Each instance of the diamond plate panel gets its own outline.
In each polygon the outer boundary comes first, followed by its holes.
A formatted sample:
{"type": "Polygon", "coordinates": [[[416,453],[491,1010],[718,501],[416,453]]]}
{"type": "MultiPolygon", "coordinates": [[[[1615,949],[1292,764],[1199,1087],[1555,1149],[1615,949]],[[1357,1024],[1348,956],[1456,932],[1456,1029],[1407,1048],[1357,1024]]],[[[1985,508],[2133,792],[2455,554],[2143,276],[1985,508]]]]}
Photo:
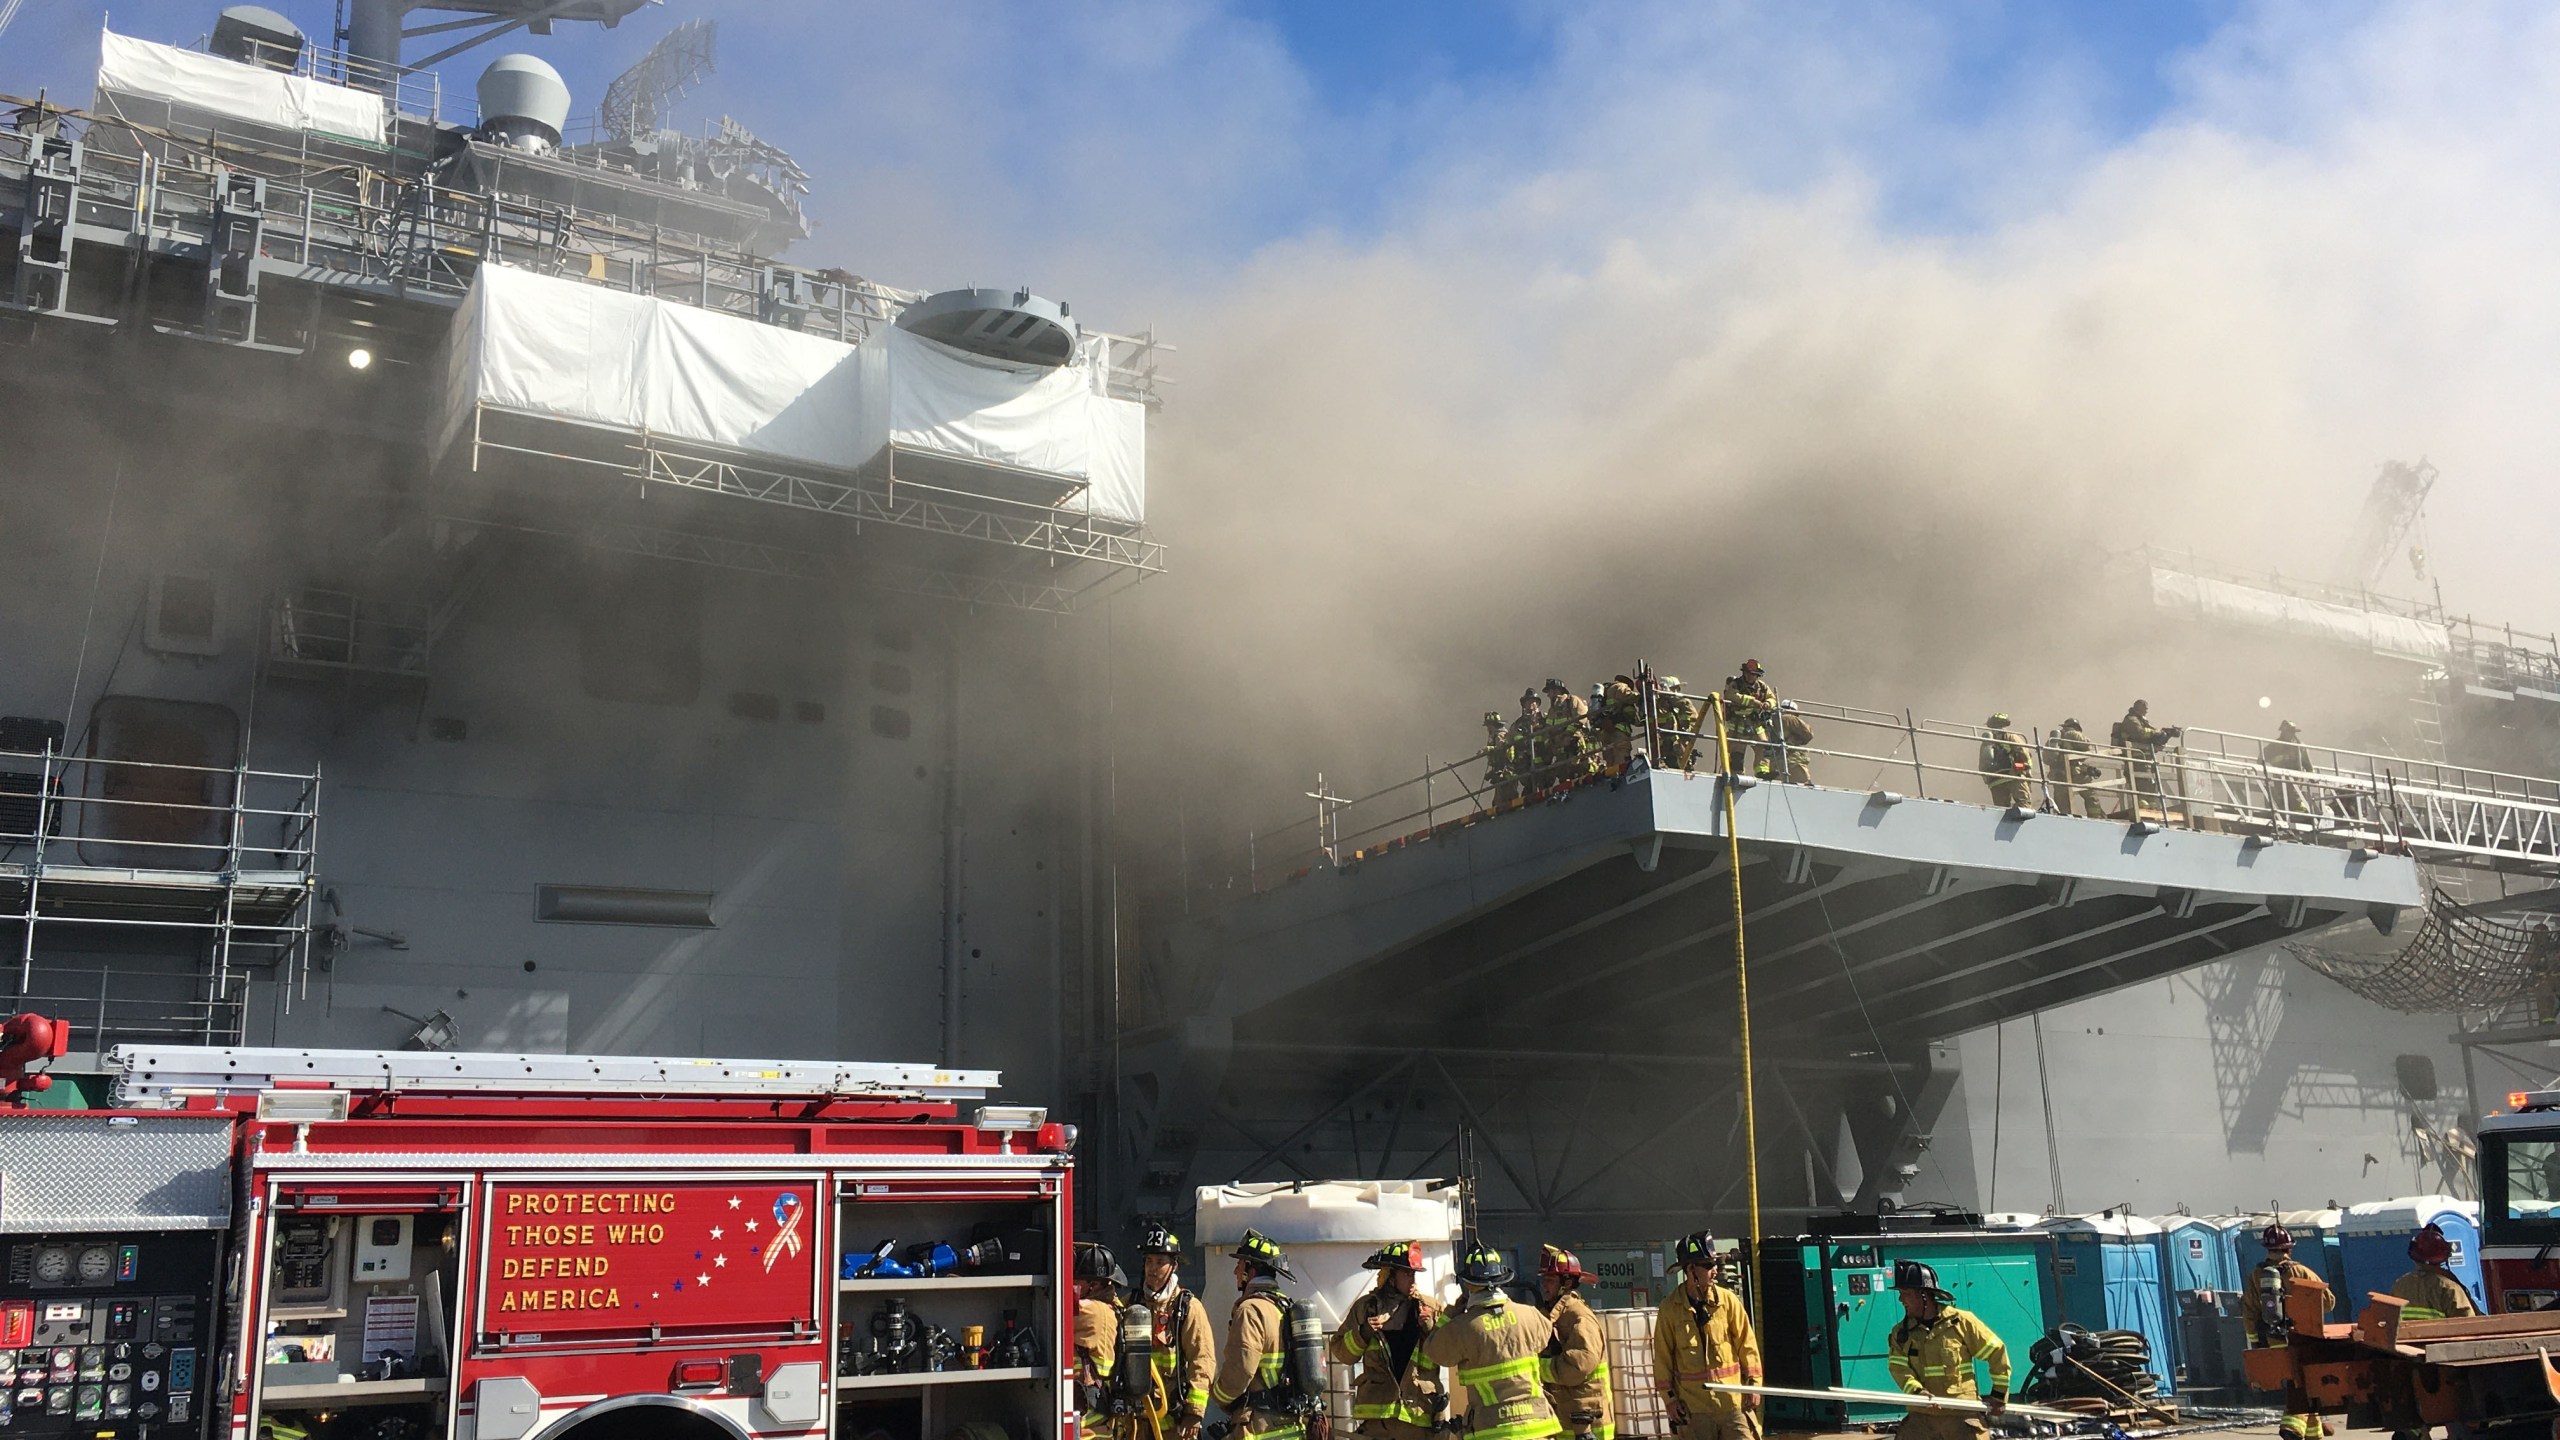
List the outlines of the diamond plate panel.
{"type": "Polygon", "coordinates": [[[67,1114],[20,1112],[0,1114],[0,1233],[122,1229],[222,1229],[230,1224],[232,1123],[225,1118],[67,1114]]]}

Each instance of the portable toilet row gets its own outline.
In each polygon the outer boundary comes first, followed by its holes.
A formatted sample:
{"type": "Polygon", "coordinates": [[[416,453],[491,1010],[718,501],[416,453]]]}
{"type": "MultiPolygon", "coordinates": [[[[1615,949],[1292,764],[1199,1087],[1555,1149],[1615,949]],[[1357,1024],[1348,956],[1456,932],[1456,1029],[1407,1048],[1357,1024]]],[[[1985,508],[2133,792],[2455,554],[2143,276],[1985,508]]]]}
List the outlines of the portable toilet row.
{"type": "Polygon", "coordinates": [[[2447,1268],[2464,1284],[2476,1306],[2486,1313],[2485,1289],[2480,1247],[2478,1203],[2429,1194],[2349,1206],[2337,1230],[2345,1285],[2341,1288],[2342,1310],[2350,1314],[2362,1308],[2363,1298],[2368,1292],[2388,1292],[2394,1282],[2411,1268],[2406,1245],[2416,1230],[2432,1222],[2441,1228],[2454,1252],[2447,1268]]]}
{"type": "Polygon", "coordinates": [[[2091,1330],[2131,1331],[2142,1335],[2151,1358],[2151,1369],[2167,1382],[2178,1360],[2168,1286],[2164,1278],[2161,1227],[2141,1218],[2108,1210],[2095,1215],[2062,1217],[2044,1222],[2040,1228],[2056,1237],[2055,1278],[2062,1319],[2091,1330]]]}

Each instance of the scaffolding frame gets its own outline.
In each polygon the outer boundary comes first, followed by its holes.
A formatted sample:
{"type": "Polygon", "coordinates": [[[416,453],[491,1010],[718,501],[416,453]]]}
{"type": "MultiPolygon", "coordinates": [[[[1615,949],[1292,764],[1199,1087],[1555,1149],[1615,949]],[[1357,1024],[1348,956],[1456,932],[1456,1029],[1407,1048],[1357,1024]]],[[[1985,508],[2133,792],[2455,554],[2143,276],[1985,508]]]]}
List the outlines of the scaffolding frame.
{"type": "Polygon", "coordinates": [[[67,755],[48,749],[41,752],[0,751],[0,775],[10,777],[12,806],[0,812],[0,904],[19,929],[16,1004],[94,1016],[98,1035],[237,1043],[245,1029],[247,988],[254,971],[265,969],[291,996],[308,980],[320,774],[252,769],[244,759],[226,768],[67,755]],[[204,944],[192,999],[174,1003],[119,988],[117,959],[100,958],[95,994],[68,986],[86,967],[41,963],[39,935],[61,927],[112,933],[193,934],[204,944]],[[216,839],[133,836],[132,829],[197,824],[216,839]],[[202,801],[111,794],[120,782],[170,794],[192,784],[202,801]],[[273,841],[253,835],[252,828],[273,823],[273,841]]]}

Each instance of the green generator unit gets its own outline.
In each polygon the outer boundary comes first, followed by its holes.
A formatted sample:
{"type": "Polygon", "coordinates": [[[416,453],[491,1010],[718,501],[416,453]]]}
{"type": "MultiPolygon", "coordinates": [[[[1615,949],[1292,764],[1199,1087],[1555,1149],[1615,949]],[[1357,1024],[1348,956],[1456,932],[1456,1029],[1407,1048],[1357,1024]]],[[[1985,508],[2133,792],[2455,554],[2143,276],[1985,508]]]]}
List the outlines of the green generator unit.
{"type": "MultiPolygon", "coordinates": [[[[2015,1386],[2025,1380],[2028,1347],[2048,1331],[2059,1313],[2055,1236],[2037,1231],[1981,1229],[1976,1216],[1958,1215],[1848,1216],[1815,1225],[1826,1232],[1763,1240],[1762,1257],[1766,1282],[1762,1340],[1767,1383],[1782,1387],[1896,1390],[1887,1366],[1888,1336],[1903,1314],[1891,1284],[1894,1261],[1908,1258],[1932,1265],[1958,1305],[1978,1315],[2009,1346],[2015,1386]]],[[[1771,1398],[1766,1409],[1771,1429],[1827,1430],[1898,1420],[1906,1413],[1898,1407],[1771,1398]]]]}

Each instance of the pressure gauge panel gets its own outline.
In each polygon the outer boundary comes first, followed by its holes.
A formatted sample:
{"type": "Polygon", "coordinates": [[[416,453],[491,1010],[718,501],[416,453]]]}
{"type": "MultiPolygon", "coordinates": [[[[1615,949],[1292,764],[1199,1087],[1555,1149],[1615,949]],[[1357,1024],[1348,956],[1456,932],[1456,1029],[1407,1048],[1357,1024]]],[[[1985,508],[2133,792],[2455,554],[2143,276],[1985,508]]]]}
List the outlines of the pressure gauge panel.
{"type": "Polygon", "coordinates": [[[74,1251],[68,1246],[43,1246],[36,1249],[34,1258],[33,1277],[38,1284],[57,1285],[65,1283],[71,1276],[74,1265],[74,1251]]]}

